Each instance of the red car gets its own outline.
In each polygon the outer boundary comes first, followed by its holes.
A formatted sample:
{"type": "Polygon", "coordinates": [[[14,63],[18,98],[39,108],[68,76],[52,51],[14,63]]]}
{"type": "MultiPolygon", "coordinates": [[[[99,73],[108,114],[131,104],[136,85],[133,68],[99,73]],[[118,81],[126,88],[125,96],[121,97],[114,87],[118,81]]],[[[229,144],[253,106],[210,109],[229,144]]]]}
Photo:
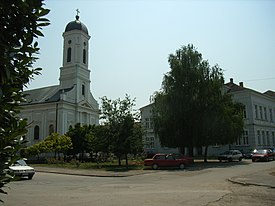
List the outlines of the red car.
{"type": "Polygon", "coordinates": [[[267,161],[274,160],[274,155],[272,151],[273,150],[267,149],[260,149],[256,151],[252,156],[252,160],[253,162],[260,161],[267,161]]]}
{"type": "Polygon", "coordinates": [[[180,169],[184,169],[186,165],[193,163],[193,158],[184,156],[180,154],[156,154],[150,159],[145,159],[144,162],[144,166],[149,166],[153,168],[151,169],[157,169],[160,167],[179,167],[180,169]]]}

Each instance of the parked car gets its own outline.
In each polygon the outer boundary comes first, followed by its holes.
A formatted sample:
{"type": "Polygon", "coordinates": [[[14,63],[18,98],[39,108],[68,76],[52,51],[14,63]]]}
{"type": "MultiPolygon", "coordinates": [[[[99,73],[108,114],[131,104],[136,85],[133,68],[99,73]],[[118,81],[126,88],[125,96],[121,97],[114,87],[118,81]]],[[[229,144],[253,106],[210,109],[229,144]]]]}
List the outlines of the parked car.
{"type": "Polygon", "coordinates": [[[247,159],[252,159],[253,154],[257,151],[257,149],[253,149],[251,150],[250,150],[244,154],[244,158],[247,159]]]}
{"type": "Polygon", "coordinates": [[[267,161],[274,160],[274,154],[272,150],[268,149],[260,149],[258,150],[253,154],[252,159],[253,162],[262,161],[267,161]]]}
{"type": "Polygon", "coordinates": [[[224,160],[230,162],[234,160],[241,161],[243,157],[243,154],[238,150],[228,150],[230,151],[226,151],[222,153],[218,156],[218,159],[220,162],[224,160]]]}
{"type": "Polygon", "coordinates": [[[22,159],[19,160],[15,163],[10,166],[9,169],[13,175],[20,177],[28,177],[28,179],[32,179],[35,173],[35,172],[34,168],[31,167],[27,165],[27,163],[22,159]]]}
{"type": "Polygon", "coordinates": [[[177,167],[181,169],[184,169],[186,165],[187,165],[194,161],[192,160],[188,157],[187,159],[187,157],[180,154],[157,154],[152,157],[152,158],[144,160],[144,166],[149,166],[153,168],[151,169],[157,169],[160,167],[177,167]]]}

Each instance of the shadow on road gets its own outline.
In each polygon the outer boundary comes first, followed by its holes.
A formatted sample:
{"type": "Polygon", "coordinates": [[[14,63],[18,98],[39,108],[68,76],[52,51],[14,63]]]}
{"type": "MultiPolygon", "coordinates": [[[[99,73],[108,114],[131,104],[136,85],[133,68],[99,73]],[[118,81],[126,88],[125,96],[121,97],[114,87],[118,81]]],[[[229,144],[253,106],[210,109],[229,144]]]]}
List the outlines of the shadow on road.
{"type": "Polygon", "coordinates": [[[206,162],[195,162],[194,164],[187,167],[187,170],[192,171],[202,170],[212,168],[224,168],[233,167],[239,165],[247,165],[252,163],[248,160],[244,160],[246,161],[238,161],[228,162],[224,161],[224,162],[215,161],[211,161],[204,163],[206,162]]]}

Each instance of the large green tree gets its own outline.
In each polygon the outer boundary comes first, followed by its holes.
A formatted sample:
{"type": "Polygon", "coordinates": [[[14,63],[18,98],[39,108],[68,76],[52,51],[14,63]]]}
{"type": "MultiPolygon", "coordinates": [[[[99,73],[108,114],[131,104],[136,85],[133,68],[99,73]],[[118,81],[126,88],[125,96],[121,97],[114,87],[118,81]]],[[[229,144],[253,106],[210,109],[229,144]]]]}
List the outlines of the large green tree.
{"type": "Polygon", "coordinates": [[[80,123],[77,123],[74,127],[70,127],[68,132],[65,134],[71,138],[73,147],[69,152],[69,153],[74,155],[80,154],[80,158],[83,162],[84,153],[89,153],[93,151],[94,150],[93,146],[93,141],[95,137],[94,131],[92,125],[83,125],[82,127],[80,123]]]}
{"type": "MultiPolygon", "coordinates": [[[[18,116],[20,110],[19,106],[20,102],[24,101],[23,89],[34,75],[39,74],[40,69],[31,67],[37,58],[34,54],[38,54],[38,43],[34,40],[38,37],[43,36],[41,28],[48,25],[49,21],[44,16],[49,13],[49,10],[43,7],[43,0],[0,0],[0,82],[0,164],[0,188],[10,179],[5,176],[5,170],[17,157],[15,155],[20,148],[22,138],[21,137],[26,131],[26,121],[20,119],[18,116]]],[[[5,193],[2,189],[0,189],[0,192],[5,193]]]]}
{"type": "Polygon", "coordinates": [[[121,165],[121,158],[125,155],[126,163],[126,167],[128,167],[128,154],[132,154],[142,150],[142,136],[141,127],[138,127],[135,122],[139,117],[137,112],[133,108],[135,104],[135,100],[131,100],[131,99],[127,94],[124,100],[120,100],[122,99],[111,100],[106,97],[101,98],[102,101],[101,116],[104,125],[108,126],[109,129],[110,147],[112,151],[119,159],[119,165],[121,165]]]}
{"type": "Polygon", "coordinates": [[[155,130],[160,139],[162,145],[170,147],[179,147],[183,151],[185,147],[190,147],[189,154],[193,156],[193,147],[207,146],[213,144],[226,144],[232,142],[241,135],[243,130],[242,107],[241,105],[233,102],[230,96],[224,88],[224,80],[222,70],[218,65],[211,67],[208,62],[202,59],[202,55],[197,51],[193,45],[188,45],[181,48],[174,54],[170,54],[169,58],[170,70],[164,77],[161,90],[155,93],[153,115],[154,116],[155,130]]]}

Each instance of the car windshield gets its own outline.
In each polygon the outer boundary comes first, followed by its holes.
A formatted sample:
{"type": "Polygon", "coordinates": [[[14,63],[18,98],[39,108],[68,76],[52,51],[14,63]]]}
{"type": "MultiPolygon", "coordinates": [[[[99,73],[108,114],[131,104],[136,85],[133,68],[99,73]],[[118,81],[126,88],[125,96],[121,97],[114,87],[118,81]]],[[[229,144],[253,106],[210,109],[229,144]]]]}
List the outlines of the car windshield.
{"type": "Polygon", "coordinates": [[[267,150],[258,150],[257,149],[256,154],[266,154],[267,152],[267,150]]]}
{"type": "Polygon", "coordinates": [[[20,166],[27,166],[27,163],[23,160],[18,160],[15,164],[15,165],[20,166]]]}

